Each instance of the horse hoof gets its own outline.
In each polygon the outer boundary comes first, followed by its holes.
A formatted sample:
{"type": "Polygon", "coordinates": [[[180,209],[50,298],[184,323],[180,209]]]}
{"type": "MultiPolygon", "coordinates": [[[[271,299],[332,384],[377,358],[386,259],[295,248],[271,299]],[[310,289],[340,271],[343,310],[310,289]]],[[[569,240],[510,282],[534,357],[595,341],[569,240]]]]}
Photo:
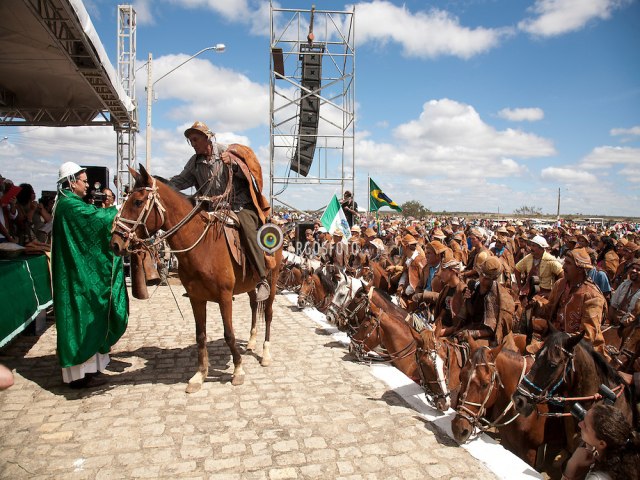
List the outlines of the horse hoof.
{"type": "Polygon", "coordinates": [[[255,341],[251,341],[247,344],[246,349],[246,351],[255,351],[256,346],[256,342],[255,341]]]}
{"type": "Polygon", "coordinates": [[[261,361],[261,366],[264,367],[270,366],[272,363],[272,359],[270,358],[265,358],[263,357],[261,361]]]}
{"type": "Polygon", "coordinates": [[[202,386],[202,384],[198,383],[189,383],[185,391],[187,393],[194,393],[200,390],[202,386]]]}
{"type": "Polygon", "coordinates": [[[243,384],[244,382],[244,375],[234,375],[231,382],[233,386],[238,386],[243,384]]]}

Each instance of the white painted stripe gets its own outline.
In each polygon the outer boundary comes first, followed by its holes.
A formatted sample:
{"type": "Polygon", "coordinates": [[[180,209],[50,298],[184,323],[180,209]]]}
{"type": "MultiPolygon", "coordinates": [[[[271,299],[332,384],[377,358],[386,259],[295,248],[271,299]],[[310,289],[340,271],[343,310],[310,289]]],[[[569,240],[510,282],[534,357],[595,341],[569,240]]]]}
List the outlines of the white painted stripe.
{"type": "MultiPolygon", "coordinates": [[[[444,413],[430,406],[427,402],[424,390],[417,384],[393,366],[384,364],[372,364],[370,368],[373,375],[384,382],[399,395],[419,414],[453,439],[451,427],[451,422],[455,415],[455,411],[451,409],[444,413]]],[[[543,479],[543,476],[514,454],[507,450],[486,434],[481,434],[465,444],[460,446],[481,462],[500,479],[511,480],[520,480],[543,479]]],[[[303,313],[331,334],[332,338],[348,347],[349,339],[345,332],[340,332],[337,328],[326,321],[325,316],[314,308],[304,308],[303,313]]],[[[287,293],[283,295],[292,304],[297,304],[297,295],[293,293],[287,293]]]]}

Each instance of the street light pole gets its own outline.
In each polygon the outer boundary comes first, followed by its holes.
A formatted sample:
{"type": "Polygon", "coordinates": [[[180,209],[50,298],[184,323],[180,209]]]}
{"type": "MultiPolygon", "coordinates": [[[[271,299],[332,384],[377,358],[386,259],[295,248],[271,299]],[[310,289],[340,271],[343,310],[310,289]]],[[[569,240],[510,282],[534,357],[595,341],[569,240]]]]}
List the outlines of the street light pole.
{"type": "Polygon", "coordinates": [[[151,137],[150,133],[153,96],[151,79],[152,77],[152,55],[151,53],[148,54],[147,71],[148,69],[147,87],[147,101],[146,124],[146,168],[148,172],[150,170],[151,148],[151,137]]]}
{"type": "Polygon", "coordinates": [[[187,59],[183,62],[167,72],[152,83],[152,54],[149,52],[148,62],[147,95],[147,111],[146,134],[146,168],[148,172],[150,170],[151,152],[151,124],[152,114],[153,92],[153,86],[161,80],[188,62],[206,51],[213,50],[219,53],[225,52],[226,47],[224,44],[217,44],[217,45],[205,48],[199,51],[187,59]]]}

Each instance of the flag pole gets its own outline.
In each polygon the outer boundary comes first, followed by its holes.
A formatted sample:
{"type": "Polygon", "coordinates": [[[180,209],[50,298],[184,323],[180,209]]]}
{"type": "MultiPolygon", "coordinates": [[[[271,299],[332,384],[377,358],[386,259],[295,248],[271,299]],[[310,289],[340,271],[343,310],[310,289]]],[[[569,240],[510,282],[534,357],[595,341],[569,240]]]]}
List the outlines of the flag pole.
{"type": "Polygon", "coordinates": [[[367,223],[369,223],[371,210],[370,211],[371,203],[371,196],[370,179],[370,175],[368,172],[367,179],[367,189],[369,193],[367,200],[367,223]]]}

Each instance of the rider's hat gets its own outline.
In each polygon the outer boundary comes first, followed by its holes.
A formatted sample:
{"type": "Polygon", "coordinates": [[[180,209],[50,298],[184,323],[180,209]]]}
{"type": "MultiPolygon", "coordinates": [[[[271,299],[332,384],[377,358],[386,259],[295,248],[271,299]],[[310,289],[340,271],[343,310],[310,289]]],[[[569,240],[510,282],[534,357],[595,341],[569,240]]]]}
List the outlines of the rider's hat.
{"type": "Polygon", "coordinates": [[[495,280],[499,277],[503,270],[502,264],[498,258],[494,256],[490,256],[481,264],[478,270],[481,275],[490,279],[495,280]]]}
{"type": "Polygon", "coordinates": [[[191,127],[185,130],[184,136],[188,138],[189,133],[194,132],[198,132],[203,134],[207,136],[207,138],[211,138],[213,136],[213,132],[209,128],[204,122],[196,121],[191,127]]]}

